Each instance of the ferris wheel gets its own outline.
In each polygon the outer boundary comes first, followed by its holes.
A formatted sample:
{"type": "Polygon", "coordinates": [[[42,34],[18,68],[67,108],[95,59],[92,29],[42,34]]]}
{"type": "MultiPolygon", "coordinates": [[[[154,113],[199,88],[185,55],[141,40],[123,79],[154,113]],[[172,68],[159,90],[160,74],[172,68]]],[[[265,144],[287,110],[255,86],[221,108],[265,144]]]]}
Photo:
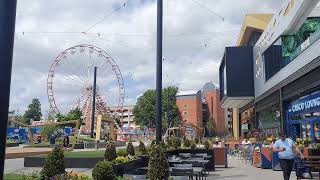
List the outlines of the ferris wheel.
{"type": "MultiPolygon", "coordinates": [[[[47,79],[47,92],[50,109],[50,113],[56,114],[62,111],[66,112],[77,107],[80,108],[83,113],[84,118],[90,119],[93,96],[93,90],[94,68],[97,67],[96,90],[96,99],[95,110],[96,114],[113,114],[122,111],[125,94],[125,90],[123,78],[120,69],[112,57],[102,49],[92,45],[83,44],[68,48],[59,54],[50,66],[47,79]],[[115,107],[116,111],[112,112],[110,111],[110,107],[115,107]]],[[[119,126],[116,121],[117,129],[119,126]]]]}

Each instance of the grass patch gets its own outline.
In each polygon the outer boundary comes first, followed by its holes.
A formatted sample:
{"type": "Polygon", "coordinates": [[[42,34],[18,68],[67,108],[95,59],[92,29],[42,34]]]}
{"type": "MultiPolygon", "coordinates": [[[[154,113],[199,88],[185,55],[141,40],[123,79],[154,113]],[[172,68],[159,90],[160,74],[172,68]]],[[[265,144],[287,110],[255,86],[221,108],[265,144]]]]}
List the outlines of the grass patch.
{"type": "Polygon", "coordinates": [[[65,157],[74,158],[81,158],[85,157],[92,158],[102,157],[103,159],[105,151],[103,150],[99,150],[97,151],[79,151],[65,152],[64,155],[65,157]]]}
{"type": "Polygon", "coordinates": [[[82,136],[78,136],[78,137],[80,141],[84,141],[95,142],[95,139],[93,138],[82,136]]]}
{"type": "Polygon", "coordinates": [[[13,174],[4,174],[4,178],[3,176],[4,180],[23,180],[26,176],[27,175],[13,174]]]}

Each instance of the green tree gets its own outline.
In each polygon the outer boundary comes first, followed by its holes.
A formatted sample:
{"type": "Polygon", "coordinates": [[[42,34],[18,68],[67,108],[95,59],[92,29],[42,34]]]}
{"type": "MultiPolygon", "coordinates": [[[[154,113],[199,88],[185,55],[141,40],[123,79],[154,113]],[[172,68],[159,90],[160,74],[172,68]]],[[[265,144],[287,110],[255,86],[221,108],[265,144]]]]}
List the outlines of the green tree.
{"type": "MultiPolygon", "coordinates": [[[[69,111],[67,115],[64,115],[60,113],[56,114],[56,118],[58,122],[68,121],[73,120],[79,120],[80,125],[82,122],[82,111],[78,107],[69,111]]],[[[74,124],[70,124],[70,126],[74,127],[76,125],[74,124]]]]}
{"type": "Polygon", "coordinates": [[[206,128],[209,134],[209,138],[210,137],[214,134],[213,133],[215,126],[214,120],[212,116],[211,115],[207,123],[206,124],[206,128]]]}
{"type": "MultiPolygon", "coordinates": [[[[154,90],[148,89],[150,90],[145,91],[142,96],[139,97],[137,103],[134,108],[133,112],[135,116],[135,121],[139,124],[143,126],[154,127],[155,125],[156,103],[156,91],[154,90]]],[[[179,88],[171,86],[173,87],[168,87],[162,90],[162,114],[164,115],[162,120],[163,126],[163,128],[164,132],[168,126],[169,127],[168,121],[169,123],[170,121],[171,125],[171,126],[175,126],[179,124],[180,121],[178,108],[176,104],[176,100],[175,98],[177,91],[178,93],[178,89],[179,88]]]]}
{"type": "Polygon", "coordinates": [[[35,98],[36,99],[33,99],[31,104],[28,105],[28,108],[26,112],[25,110],[24,118],[26,119],[26,123],[29,124],[30,124],[30,120],[33,119],[35,121],[40,121],[42,116],[41,109],[41,104],[39,100],[35,98]]]}

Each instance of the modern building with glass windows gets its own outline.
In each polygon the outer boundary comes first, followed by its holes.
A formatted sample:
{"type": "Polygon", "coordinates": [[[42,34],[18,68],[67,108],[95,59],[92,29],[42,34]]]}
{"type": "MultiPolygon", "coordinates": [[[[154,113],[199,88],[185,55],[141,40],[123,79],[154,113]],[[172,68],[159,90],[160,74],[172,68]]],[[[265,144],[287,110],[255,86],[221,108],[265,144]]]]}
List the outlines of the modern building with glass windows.
{"type": "MultiPolygon", "coordinates": [[[[320,138],[320,56],[320,9],[317,5],[320,0],[286,0],[278,12],[274,14],[268,25],[252,48],[253,76],[254,86],[254,93],[252,97],[254,100],[250,102],[254,112],[252,113],[255,117],[255,128],[266,135],[270,135],[276,133],[281,130],[286,131],[290,137],[315,140],[320,138]]],[[[234,84],[228,80],[228,67],[226,67],[227,73],[226,84],[234,84]]],[[[223,73],[220,71],[220,87],[221,85],[221,79],[225,78],[223,73]]],[[[239,109],[250,106],[241,104],[239,109]]],[[[229,91],[238,91],[234,88],[229,91]]],[[[228,92],[224,95],[228,98],[228,92]]]]}

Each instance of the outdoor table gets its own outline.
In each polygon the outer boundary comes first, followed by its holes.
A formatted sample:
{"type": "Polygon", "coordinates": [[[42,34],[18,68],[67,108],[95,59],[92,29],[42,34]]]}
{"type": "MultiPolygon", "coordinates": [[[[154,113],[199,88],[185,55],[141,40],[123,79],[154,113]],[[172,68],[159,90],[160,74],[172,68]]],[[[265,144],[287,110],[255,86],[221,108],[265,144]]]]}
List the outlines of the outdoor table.
{"type": "MultiPolygon", "coordinates": [[[[203,167],[169,167],[169,172],[172,172],[173,168],[176,169],[190,169],[192,168],[194,173],[195,175],[196,173],[196,178],[199,177],[201,177],[202,173],[202,172],[204,169],[203,167]]],[[[148,167],[139,167],[141,168],[137,168],[140,170],[148,170],[148,167]]]]}

